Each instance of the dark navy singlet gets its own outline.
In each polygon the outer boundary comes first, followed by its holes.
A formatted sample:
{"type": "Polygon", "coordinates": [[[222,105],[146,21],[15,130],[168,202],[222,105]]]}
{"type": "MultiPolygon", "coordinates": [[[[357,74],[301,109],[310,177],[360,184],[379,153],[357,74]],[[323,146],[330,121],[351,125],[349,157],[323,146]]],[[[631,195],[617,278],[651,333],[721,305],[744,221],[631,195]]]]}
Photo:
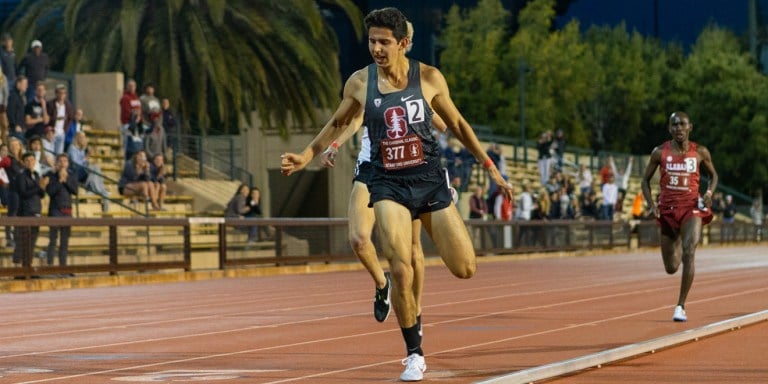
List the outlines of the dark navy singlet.
{"type": "Polygon", "coordinates": [[[375,172],[394,176],[399,175],[413,175],[438,167],[440,163],[440,154],[439,145],[431,133],[433,111],[422,94],[420,79],[420,62],[409,58],[408,84],[405,89],[385,94],[379,92],[377,64],[368,65],[368,81],[363,125],[367,127],[371,148],[371,159],[375,172]]]}

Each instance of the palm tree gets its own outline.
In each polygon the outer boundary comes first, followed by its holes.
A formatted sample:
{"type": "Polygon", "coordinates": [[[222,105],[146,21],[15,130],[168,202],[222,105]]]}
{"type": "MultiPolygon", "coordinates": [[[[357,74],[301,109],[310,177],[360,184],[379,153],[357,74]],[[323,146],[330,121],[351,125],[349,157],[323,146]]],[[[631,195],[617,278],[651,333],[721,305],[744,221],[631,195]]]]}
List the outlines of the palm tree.
{"type": "MultiPolygon", "coordinates": [[[[37,38],[45,41],[47,51],[60,70],[69,73],[121,71],[141,84],[153,83],[161,96],[177,101],[180,114],[193,124],[194,131],[201,134],[236,131],[240,116],[249,119],[254,110],[267,127],[277,128],[286,135],[289,124],[304,125],[316,122],[315,110],[335,105],[338,101],[341,82],[337,59],[338,43],[332,28],[326,22],[316,1],[306,0],[128,0],[114,1],[92,0],[24,0],[10,17],[5,29],[12,31],[17,41],[25,43],[37,38]]],[[[324,0],[320,2],[342,9],[349,18],[359,39],[361,35],[361,14],[351,0],[324,0]]]]}

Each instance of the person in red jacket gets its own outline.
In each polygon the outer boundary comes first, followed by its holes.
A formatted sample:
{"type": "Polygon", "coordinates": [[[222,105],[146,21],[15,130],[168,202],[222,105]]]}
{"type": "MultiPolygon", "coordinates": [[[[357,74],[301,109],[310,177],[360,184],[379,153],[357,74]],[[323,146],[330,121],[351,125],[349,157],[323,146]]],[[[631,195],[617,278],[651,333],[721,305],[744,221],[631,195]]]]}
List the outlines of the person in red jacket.
{"type": "Polygon", "coordinates": [[[126,84],[126,88],[120,101],[120,106],[121,110],[120,114],[121,126],[121,131],[125,134],[132,120],[138,124],[142,122],[142,108],[140,99],[136,92],[137,86],[135,80],[129,79],[126,84]]]}

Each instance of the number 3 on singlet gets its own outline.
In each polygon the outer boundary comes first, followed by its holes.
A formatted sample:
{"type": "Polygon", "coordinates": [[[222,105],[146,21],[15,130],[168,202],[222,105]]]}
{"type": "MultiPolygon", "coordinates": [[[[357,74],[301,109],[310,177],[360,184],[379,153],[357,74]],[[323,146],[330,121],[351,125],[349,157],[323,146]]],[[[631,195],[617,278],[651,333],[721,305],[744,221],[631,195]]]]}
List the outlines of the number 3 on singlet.
{"type": "Polygon", "coordinates": [[[424,99],[415,99],[406,101],[406,107],[408,115],[408,120],[409,124],[420,123],[425,121],[424,99]]]}

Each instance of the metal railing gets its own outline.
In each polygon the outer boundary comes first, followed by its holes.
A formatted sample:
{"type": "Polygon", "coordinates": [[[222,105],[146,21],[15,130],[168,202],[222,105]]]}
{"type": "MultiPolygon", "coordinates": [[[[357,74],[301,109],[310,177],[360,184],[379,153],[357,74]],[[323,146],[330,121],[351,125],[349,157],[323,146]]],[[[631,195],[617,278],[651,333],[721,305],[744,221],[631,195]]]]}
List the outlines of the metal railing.
{"type": "Polygon", "coordinates": [[[207,137],[192,135],[178,135],[173,139],[174,157],[173,161],[174,177],[178,176],[176,170],[183,166],[176,159],[179,153],[185,155],[197,162],[196,167],[197,177],[204,179],[218,179],[239,180],[253,186],[253,175],[244,168],[235,164],[242,162],[242,147],[243,143],[233,136],[217,136],[207,137]]]}

